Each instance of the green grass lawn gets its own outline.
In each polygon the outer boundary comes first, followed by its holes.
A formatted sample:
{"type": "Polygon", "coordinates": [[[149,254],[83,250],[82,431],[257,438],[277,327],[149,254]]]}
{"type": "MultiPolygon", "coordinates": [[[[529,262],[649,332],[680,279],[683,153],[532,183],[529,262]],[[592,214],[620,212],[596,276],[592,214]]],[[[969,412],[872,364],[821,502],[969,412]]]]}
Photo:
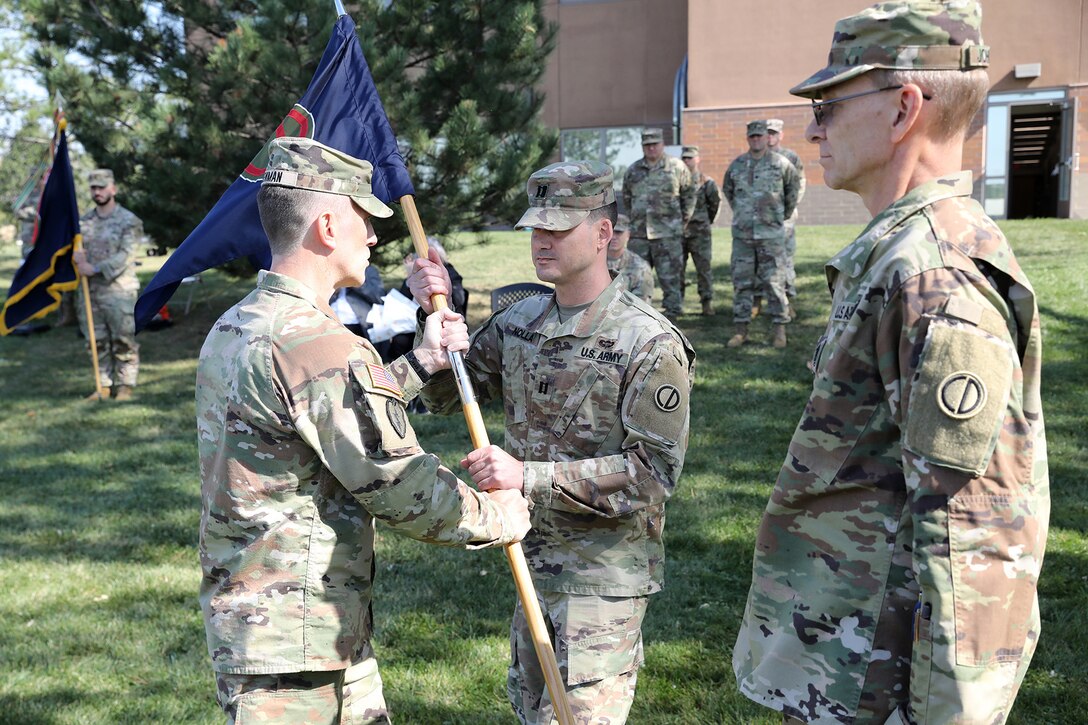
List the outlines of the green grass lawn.
{"type": "MultiPolygon", "coordinates": [[[[0,709],[3,723],[220,723],[196,595],[200,575],[196,547],[200,505],[192,388],[197,352],[210,323],[252,285],[212,271],[198,288],[190,315],[181,315],[187,290],[171,305],[179,321],[172,329],[140,335],[142,363],[136,400],[120,404],[82,402],[93,386],[89,359],[72,327],[25,338],[0,338],[0,709]]],[[[723,345],[731,333],[727,230],[715,234],[716,318],[687,315],[681,321],[699,354],[688,459],[679,489],[669,505],[667,587],[652,600],[645,629],[646,653],[631,723],[778,723],[779,719],[739,696],[730,670],[731,650],[749,582],[754,532],[812,380],[804,365],[827,317],[828,298],[821,264],[859,230],[855,227],[823,227],[798,230],[799,313],[787,351],[772,350],[765,318],[753,323],[754,343],[734,352],[723,345]]],[[[1049,548],[1040,585],[1045,629],[1010,723],[1083,723],[1088,704],[1088,483],[1084,475],[1088,398],[1088,222],[1036,221],[1003,224],[1041,299],[1045,343],[1044,394],[1054,499],[1049,548]]],[[[515,598],[501,552],[465,552],[430,547],[380,530],[375,643],[394,717],[400,723],[514,723],[504,696],[508,622],[515,598]]],[[[485,316],[491,287],[533,278],[525,233],[464,237],[452,256],[470,291],[472,323],[485,316]]],[[[462,419],[423,416],[413,419],[422,444],[454,466],[469,444],[462,419]]],[[[17,264],[14,245],[0,246],[0,289],[6,291],[17,264]]],[[[501,440],[499,410],[484,411],[494,440],[501,440]]],[[[161,260],[148,257],[141,268],[145,283],[161,260]]],[[[686,311],[697,311],[691,287],[686,311]]]]}

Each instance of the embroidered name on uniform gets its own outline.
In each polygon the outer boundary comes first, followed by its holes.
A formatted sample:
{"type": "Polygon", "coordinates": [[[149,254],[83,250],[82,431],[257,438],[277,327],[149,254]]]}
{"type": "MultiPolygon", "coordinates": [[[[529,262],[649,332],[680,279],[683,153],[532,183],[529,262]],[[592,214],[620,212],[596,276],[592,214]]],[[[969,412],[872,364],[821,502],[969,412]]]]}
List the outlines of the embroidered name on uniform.
{"type": "Polygon", "coordinates": [[[856,299],[855,301],[842,303],[836,306],[833,312],[832,319],[836,321],[848,321],[853,317],[858,307],[859,303],[856,299]]]}
{"type": "Polygon", "coordinates": [[[388,391],[393,393],[399,397],[403,397],[403,392],[396,380],[390,376],[383,366],[373,363],[367,363],[367,369],[370,376],[371,382],[374,388],[388,391]]]}
{"type": "Polygon", "coordinates": [[[506,328],[507,332],[520,339],[532,342],[535,338],[537,333],[518,326],[511,325],[506,328]]]}
{"type": "Polygon", "coordinates": [[[585,359],[593,360],[599,362],[623,365],[627,363],[628,355],[625,351],[606,350],[585,346],[580,349],[580,356],[585,359]]]}

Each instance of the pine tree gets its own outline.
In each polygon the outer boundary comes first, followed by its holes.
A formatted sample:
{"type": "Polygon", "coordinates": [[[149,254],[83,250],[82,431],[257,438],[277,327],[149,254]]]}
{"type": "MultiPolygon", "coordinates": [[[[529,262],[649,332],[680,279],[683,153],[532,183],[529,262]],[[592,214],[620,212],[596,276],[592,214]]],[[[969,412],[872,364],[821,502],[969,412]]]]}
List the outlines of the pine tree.
{"type": "MultiPolygon", "coordinates": [[[[334,2],[323,0],[305,3],[269,0],[173,0],[156,3],[105,0],[76,4],[63,0],[25,0],[20,4],[38,44],[33,57],[50,91],[58,88],[68,100],[67,114],[82,144],[99,165],[113,168],[120,181],[122,202],[145,220],[145,227],[158,244],[175,247],[194,227],[264,143],[309,82],[335,22],[334,2]]],[[[344,4],[354,20],[388,115],[408,160],[426,230],[436,233],[516,220],[526,177],[552,154],[557,138],[538,121],[543,97],[536,88],[554,44],[555,29],[542,17],[542,0],[368,0],[344,4]]],[[[404,238],[406,230],[398,218],[378,229],[381,239],[404,238]]]]}

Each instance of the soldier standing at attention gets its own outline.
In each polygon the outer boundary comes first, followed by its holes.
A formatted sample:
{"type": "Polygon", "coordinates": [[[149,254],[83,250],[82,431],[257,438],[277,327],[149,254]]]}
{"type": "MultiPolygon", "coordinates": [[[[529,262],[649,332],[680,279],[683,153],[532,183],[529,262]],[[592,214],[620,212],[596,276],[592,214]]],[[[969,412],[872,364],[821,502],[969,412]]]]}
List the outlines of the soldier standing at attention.
{"type": "MultiPolygon", "coordinates": [[[[136,384],[139,364],[138,345],[135,338],[134,308],[140,286],[135,271],[136,256],[143,234],[142,221],[131,212],[116,202],[116,189],[113,172],[109,169],[97,169],[89,173],[89,187],[96,208],[83,215],[80,221],[84,248],[74,253],[73,259],[80,273],[87,277],[97,350],[90,352],[98,357],[100,387],[110,391],[110,397],[119,400],[129,399],[136,384]]],[[[77,311],[84,334],[88,341],[86,313],[81,291],[77,311]]],[[[97,390],[86,399],[93,400],[99,398],[97,390]]]]}
{"type": "MultiPolygon", "coordinates": [[[[620,725],[627,720],[643,655],[641,628],[649,595],[662,589],[664,505],[676,486],[686,452],[694,351],[674,324],[625,290],[623,280],[609,276],[605,257],[616,217],[611,168],[598,162],[576,161],[553,164],[532,174],[527,185],[530,206],[516,226],[532,228],[531,251],[539,280],[554,284],[554,294],[527,298],[491,316],[473,336],[465,361],[481,399],[503,400],[506,420],[505,449],[492,445],[470,453],[462,463],[482,490],[519,490],[530,501],[533,527],[524,544],[542,610],[553,632],[553,643],[577,722],[620,725]]],[[[554,711],[519,602],[513,615],[508,696],[521,723],[551,725],[554,711]]],[[[429,310],[431,294],[448,290],[448,279],[433,260],[419,260],[409,283],[417,302],[429,310]]],[[[431,409],[446,413],[460,409],[451,374],[435,375],[421,395],[431,409]]]]}
{"type": "Polygon", "coordinates": [[[1036,589],[1050,515],[1047,457],[1040,397],[1041,338],[1037,300],[1002,232],[972,197],[972,172],[961,170],[964,135],[987,98],[989,49],[982,43],[980,7],[976,1],[934,2],[884,2],[836,23],[828,65],[790,90],[813,101],[814,117],[805,135],[817,145],[827,187],[856,192],[874,218],[861,235],[831,259],[826,268],[833,298],[826,332],[815,348],[813,390],[772,493],[756,541],[752,585],[732,659],[739,687],[747,697],[783,713],[787,722],[882,724],[1004,723],[1038,642],[1040,622],[1036,589]]]}
{"type": "Polygon", "coordinates": [[[784,222],[794,211],[800,184],[796,169],[782,156],[769,152],[767,145],[766,122],[758,119],[747,124],[749,151],[737,157],[729,166],[724,176],[723,193],[733,212],[731,270],[734,290],[733,313],[735,332],[727,343],[729,348],[739,347],[747,341],[754,296],[764,291],[768,296],[768,310],[773,322],[773,346],[782,349],[787,345],[786,326],[790,321],[785,290],[785,239],[784,222]]]}
{"type": "Polygon", "coordinates": [[[647,303],[651,303],[654,289],[653,273],[647,262],[641,257],[630,251],[627,247],[630,236],[629,221],[627,215],[619,214],[613,231],[613,235],[608,245],[607,266],[611,276],[622,278],[626,288],[631,294],[647,303]]]}
{"type": "Polygon", "coordinates": [[[478,493],[420,448],[404,408],[430,374],[449,365],[445,349],[466,349],[468,332],[459,316],[449,311],[428,317],[420,346],[384,368],[370,343],[341,326],[327,302],[336,288],[361,285],[375,238],[370,218],[393,213],[371,193],[372,165],[305,138],[283,137],[273,142],[257,204],[272,251],[272,268],[259,274],[257,288],[218,319],[202,347],[197,374],[197,421],[203,500],[199,546],[203,573],[200,594],[208,645],[217,680],[218,700],[230,723],[385,723],[389,721],[371,643],[375,518],[413,538],[437,544],[472,548],[516,542],[529,527],[527,505],[516,492],[478,493]]]}
{"type": "Polygon", "coordinates": [[[700,169],[699,146],[684,146],[680,157],[688,169],[695,189],[696,201],[692,217],[685,229],[683,241],[683,257],[681,269],[681,298],[684,294],[687,261],[690,254],[695,267],[697,278],[697,286],[703,315],[713,315],[712,299],[713,295],[712,281],[712,238],[711,227],[717,216],[721,202],[721,196],[716,183],[700,169]]]}
{"type": "Polygon", "coordinates": [[[683,231],[691,218],[695,204],[695,189],[688,171],[682,162],[666,154],[661,129],[647,129],[642,132],[642,145],[644,157],[628,167],[623,178],[622,189],[624,208],[631,221],[631,237],[628,249],[645,259],[656,272],[663,296],[662,306],[666,316],[675,323],[682,311],[681,282],[683,271],[683,231]]]}
{"type": "MultiPolygon", "coordinates": [[[[806,188],[803,163],[798,154],[792,150],[781,145],[784,123],[781,119],[767,119],[767,133],[768,149],[785,157],[795,167],[800,182],[800,186],[797,197],[797,207],[802,202],[806,188]]],[[[792,300],[797,296],[795,266],[796,239],[795,230],[798,214],[796,206],[793,213],[785,220],[786,280],[786,293],[790,303],[791,320],[795,316],[792,300]]]]}

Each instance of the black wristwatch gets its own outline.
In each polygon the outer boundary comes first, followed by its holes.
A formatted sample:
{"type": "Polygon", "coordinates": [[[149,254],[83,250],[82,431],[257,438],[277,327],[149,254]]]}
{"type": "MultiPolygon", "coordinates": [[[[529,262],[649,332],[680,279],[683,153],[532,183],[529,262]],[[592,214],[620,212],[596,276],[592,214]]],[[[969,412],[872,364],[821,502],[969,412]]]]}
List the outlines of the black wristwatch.
{"type": "Polygon", "coordinates": [[[424,384],[431,378],[431,374],[425,369],[416,356],[414,350],[411,350],[404,355],[406,360],[424,384]]]}

